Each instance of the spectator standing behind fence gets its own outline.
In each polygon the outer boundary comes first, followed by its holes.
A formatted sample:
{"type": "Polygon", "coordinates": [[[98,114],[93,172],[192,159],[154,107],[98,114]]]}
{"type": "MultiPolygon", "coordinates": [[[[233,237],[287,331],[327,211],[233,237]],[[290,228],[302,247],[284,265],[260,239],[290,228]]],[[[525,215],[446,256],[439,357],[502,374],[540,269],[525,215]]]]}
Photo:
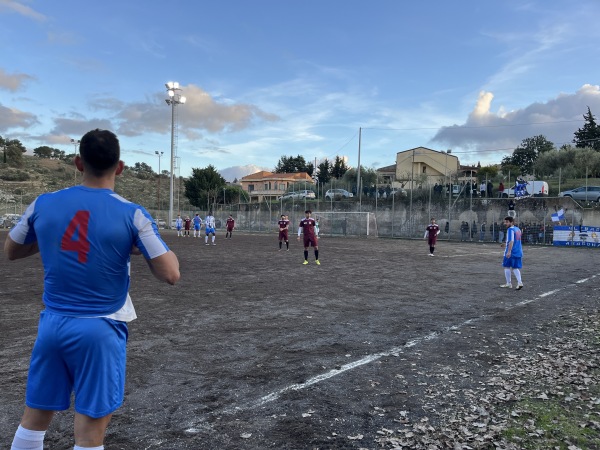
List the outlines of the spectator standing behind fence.
{"type": "Polygon", "coordinates": [[[425,232],[424,239],[427,238],[430,251],[429,256],[433,257],[437,239],[437,237],[441,231],[438,225],[435,218],[431,218],[430,224],[427,227],[425,232]]]}
{"type": "Polygon", "coordinates": [[[520,270],[522,267],[522,256],[523,256],[521,239],[522,235],[521,231],[514,223],[514,217],[508,216],[504,218],[504,223],[507,228],[507,237],[503,259],[504,275],[505,273],[506,284],[500,285],[501,288],[512,288],[511,275],[511,271],[515,275],[517,282],[516,290],[522,289],[523,285],[520,270]]]}
{"type": "Polygon", "coordinates": [[[493,198],[493,183],[490,181],[488,181],[487,186],[487,194],[488,198],[493,198]]]}
{"type": "Polygon", "coordinates": [[[486,228],[486,223],[484,220],[483,222],[480,226],[480,237],[479,241],[482,242],[484,241],[485,234],[486,228]]]}
{"type": "Polygon", "coordinates": [[[124,396],[128,322],[137,318],[128,293],[130,254],[143,254],[153,275],[159,280],[174,285],[180,277],[178,259],[162,240],[153,219],[144,208],[128,201],[114,193],[115,177],[124,170],[118,138],[110,131],[96,129],[83,135],[74,163],[84,177],[81,185],[41,195],[28,207],[22,218],[6,239],[4,250],[10,261],[40,253],[44,269],[43,310],[40,315],[37,338],[32,351],[26,391],[25,410],[12,444],[12,449],[43,449],[44,436],[56,410],[69,410],[73,391],[75,407],[74,423],[75,449],[90,448],[103,449],[104,436],[113,412],[121,406],[124,396]]]}
{"type": "Polygon", "coordinates": [[[470,231],[471,232],[470,235],[471,240],[475,237],[477,230],[477,228],[475,220],[473,220],[472,225],[470,231]]]}
{"type": "Polygon", "coordinates": [[[480,185],[480,194],[482,198],[485,197],[487,187],[485,181],[482,181],[480,185]]]}
{"type": "Polygon", "coordinates": [[[503,197],[504,189],[504,185],[502,181],[499,183],[498,192],[498,197],[501,198],[503,197]]]}
{"type": "Polygon", "coordinates": [[[468,223],[466,221],[462,221],[460,229],[461,233],[461,241],[466,241],[468,237],[469,227],[468,223]]]}

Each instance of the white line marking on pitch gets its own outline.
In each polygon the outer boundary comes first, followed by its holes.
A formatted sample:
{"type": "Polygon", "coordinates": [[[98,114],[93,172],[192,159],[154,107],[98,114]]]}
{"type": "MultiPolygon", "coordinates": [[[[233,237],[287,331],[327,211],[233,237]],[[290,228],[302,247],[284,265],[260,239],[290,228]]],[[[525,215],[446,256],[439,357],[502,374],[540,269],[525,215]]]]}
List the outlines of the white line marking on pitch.
{"type": "MultiPolygon", "coordinates": [[[[276,400],[283,394],[290,391],[298,391],[320,382],[327,380],[352,369],[362,366],[377,360],[385,356],[396,355],[403,352],[404,349],[414,347],[423,342],[430,341],[436,339],[441,335],[449,331],[455,331],[460,329],[469,324],[475,323],[489,316],[485,314],[479,317],[469,319],[459,324],[446,327],[439,331],[432,332],[424,336],[412,339],[401,346],[394,347],[390,350],[369,355],[356,361],[346,364],[337,369],[333,369],[329,371],[311,378],[305,382],[292,384],[275,391],[256,400],[249,402],[244,405],[228,408],[212,414],[230,414],[259,407],[276,400]]],[[[586,282],[595,278],[600,274],[596,274],[584,279],[576,281],[561,288],[556,289],[543,293],[532,299],[523,301],[504,309],[507,311],[536,301],[557,293],[572,286],[586,282]]],[[[184,430],[189,433],[196,433],[200,430],[194,426],[184,430]]]]}

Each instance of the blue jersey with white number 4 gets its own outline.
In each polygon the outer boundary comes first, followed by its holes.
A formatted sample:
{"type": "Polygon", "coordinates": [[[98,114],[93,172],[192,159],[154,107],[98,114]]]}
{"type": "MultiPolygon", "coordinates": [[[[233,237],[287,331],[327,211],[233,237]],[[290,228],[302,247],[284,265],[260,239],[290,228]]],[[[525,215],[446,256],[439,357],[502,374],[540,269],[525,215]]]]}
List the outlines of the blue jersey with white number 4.
{"type": "Polygon", "coordinates": [[[10,232],[11,239],[20,244],[26,244],[37,241],[45,270],[43,300],[47,310],[58,314],[81,317],[107,315],[119,310],[125,302],[129,286],[129,260],[132,247],[136,246],[148,260],[168,252],[168,248],[161,238],[153,220],[144,208],[128,201],[108,189],[98,189],[76,186],[67,189],[39,196],[27,209],[19,223],[10,232]]]}

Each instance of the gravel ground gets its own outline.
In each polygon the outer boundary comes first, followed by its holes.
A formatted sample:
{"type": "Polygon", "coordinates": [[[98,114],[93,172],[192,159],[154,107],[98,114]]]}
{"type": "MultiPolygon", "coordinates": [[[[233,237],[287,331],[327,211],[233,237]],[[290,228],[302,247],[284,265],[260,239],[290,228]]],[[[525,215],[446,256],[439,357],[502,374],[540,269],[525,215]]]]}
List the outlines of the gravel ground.
{"type": "MultiPolygon", "coordinates": [[[[106,449],[361,449],[395,448],[418,449],[475,448],[598,448],[598,281],[596,249],[532,247],[525,248],[524,290],[502,290],[501,249],[496,245],[439,242],[435,258],[429,257],[426,241],[324,238],[320,241],[321,265],[302,266],[302,249],[294,238],[289,252],[277,250],[277,235],[234,234],[232,241],[217,236],[217,246],[205,246],[203,240],[176,237],[166,232],[165,239],[179,256],[183,280],[174,288],[154,282],[141,258],[133,259],[131,292],[139,319],[131,323],[125,405],[114,415],[106,439],[106,449]],[[548,406],[554,416],[538,418],[534,409],[539,404],[548,406]],[[576,426],[562,427],[568,419],[576,426]]],[[[27,260],[2,263],[0,334],[0,448],[8,448],[21,413],[29,358],[39,315],[43,270],[38,256],[27,260]]],[[[72,412],[58,413],[47,434],[46,448],[72,449],[72,412]]]]}

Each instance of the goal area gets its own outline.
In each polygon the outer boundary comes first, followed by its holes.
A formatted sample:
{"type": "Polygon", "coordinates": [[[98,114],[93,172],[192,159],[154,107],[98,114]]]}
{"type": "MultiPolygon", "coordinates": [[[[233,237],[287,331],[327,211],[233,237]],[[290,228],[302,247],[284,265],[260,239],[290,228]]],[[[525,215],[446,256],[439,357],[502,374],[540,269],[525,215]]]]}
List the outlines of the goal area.
{"type": "Polygon", "coordinates": [[[319,221],[319,234],[325,236],[351,236],[378,237],[376,217],[374,213],[367,212],[313,211],[311,216],[319,221]]]}

